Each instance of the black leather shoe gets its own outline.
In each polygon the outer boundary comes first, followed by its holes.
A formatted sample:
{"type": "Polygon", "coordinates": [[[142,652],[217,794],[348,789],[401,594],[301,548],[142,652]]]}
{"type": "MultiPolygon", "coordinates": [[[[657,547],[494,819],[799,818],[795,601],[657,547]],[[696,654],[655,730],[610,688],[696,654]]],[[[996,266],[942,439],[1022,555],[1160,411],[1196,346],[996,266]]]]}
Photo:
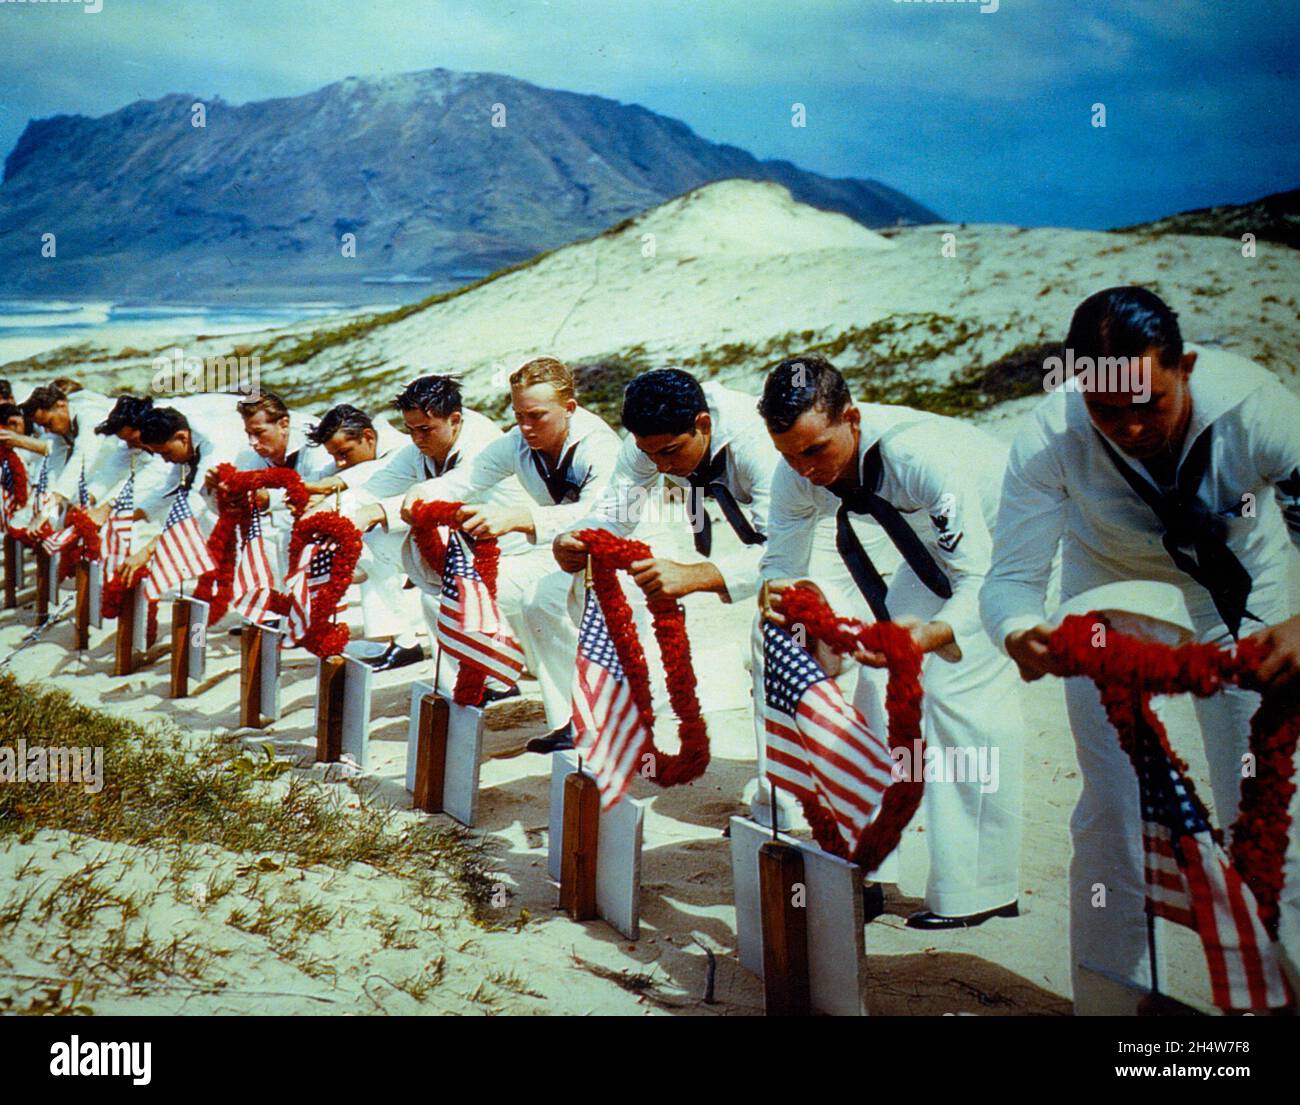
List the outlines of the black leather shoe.
{"type": "Polygon", "coordinates": [[[936,930],[975,927],[992,918],[1013,918],[1019,916],[1018,901],[1014,901],[1008,905],[991,910],[969,915],[953,917],[942,916],[928,910],[920,911],[909,916],[906,922],[907,927],[924,930],[936,930]]]}
{"type": "Polygon", "coordinates": [[[885,898],[883,885],[879,883],[867,883],[863,887],[864,924],[869,923],[884,912],[885,898]]]}
{"type": "Polygon", "coordinates": [[[376,657],[368,658],[364,661],[377,672],[392,670],[420,662],[424,659],[423,649],[418,645],[407,648],[398,647],[391,642],[385,652],[376,657]]]}
{"type": "Polygon", "coordinates": [[[490,688],[484,690],[481,707],[485,707],[494,703],[520,696],[520,692],[517,686],[494,689],[490,688]]]}
{"type": "Polygon", "coordinates": [[[543,736],[530,739],[526,745],[526,751],[542,754],[548,754],[558,751],[569,750],[575,747],[572,737],[572,724],[571,722],[543,736]]]}

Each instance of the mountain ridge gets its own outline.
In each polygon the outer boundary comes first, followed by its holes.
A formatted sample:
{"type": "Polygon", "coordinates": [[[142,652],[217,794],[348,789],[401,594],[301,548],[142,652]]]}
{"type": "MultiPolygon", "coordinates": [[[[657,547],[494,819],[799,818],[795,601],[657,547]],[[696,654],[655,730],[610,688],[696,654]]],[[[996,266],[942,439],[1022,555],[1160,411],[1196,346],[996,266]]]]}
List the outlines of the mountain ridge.
{"type": "Polygon", "coordinates": [[[601,96],[545,88],[507,76],[435,69],[375,78],[347,77],[303,95],[235,104],[178,93],[130,104],[100,118],[66,114],[31,121],[6,159],[0,190],[0,255],[17,290],[30,294],[207,295],[281,285],[310,293],[360,287],[362,279],[406,275],[444,283],[457,274],[484,273],[595,232],[711,181],[734,178],[772,181],[786,186],[797,200],[877,227],[938,221],[938,215],[876,180],[823,177],[782,160],[761,161],[738,147],[704,140],[681,121],[601,96]],[[48,229],[57,235],[58,260],[40,258],[38,237],[48,229]],[[339,242],[346,233],[356,234],[356,257],[343,257],[339,242]],[[205,104],[206,127],[191,127],[191,104],[205,104]]]}

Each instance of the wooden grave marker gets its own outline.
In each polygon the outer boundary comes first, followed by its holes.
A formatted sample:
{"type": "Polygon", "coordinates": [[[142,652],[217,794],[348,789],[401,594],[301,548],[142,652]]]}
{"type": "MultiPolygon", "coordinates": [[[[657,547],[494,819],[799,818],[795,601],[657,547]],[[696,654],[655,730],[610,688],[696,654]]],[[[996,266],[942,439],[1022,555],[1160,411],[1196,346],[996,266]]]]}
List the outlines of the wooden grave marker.
{"type": "Polygon", "coordinates": [[[48,620],[51,603],[57,602],[57,572],[58,556],[52,557],[39,542],[35,549],[36,573],[36,594],[35,609],[37,625],[44,625],[48,620]]]}
{"type": "Polygon", "coordinates": [[[277,629],[244,622],[241,634],[240,727],[262,728],[279,717],[280,708],[280,645],[282,634],[277,629]]]}
{"type": "Polygon", "coordinates": [[[76,595],[74,611],[75,645],[77,651],[85,651],[89,646],[89,632],[91,625],[91,564],[85,561],[78,561],[75,572],[75,590],[76,595]]]}
{"type": "Polygon", "coordinates": [[[17,595],[23,584],[25,572],[25,565],[23,553],[24,546],[11,535],[6,533],[3,539],[4,577],[4,609],[13,609],[17,607],[17,595]]]}
{"type": "Polygon", "coordinates": [[[407,756],[406,788],[413,793],[416,808],[429,812],[444,812],[468,827],[477,822],[483,738],[483,711],[475,707],[458,705],[435,691],[432,682],[418,681],[412,684],[407,756]]]}
{"type": "Polygon", "coordinates": [[[124,591],[118,616],[115,638],[115,649],[114,676],[126,676],[134,673],[137,653],[143,649],[144,621],[148,613],[140,610],[142,597],[141,586],[137,583],[124,591]]]}
{"type": "Polygon", "coordinates": [[[343,654],[318,661],[317,692],[315,728],[317,744],[316,762],[337,762],[346,754],[363,770],[368,768],[368,757],[373,669],[362,660],[343,654]]]}
{"type": "Polygon", "coordinates": [[[190,680],[201,680],[205,674],[209,603],[189,596],[181,596],[174,600],[172,607],[172,626],[170,692],[172,698],[188,697],[190,680]]]}
{"type": "Polygon", "coordinates": [[[800,1011],[843,1016],[865,1016],[864,989],[866,968],[861,870],[855,865],[822,851],[814,844],[778,834],[777,848],[762,850],[773,841],[771,829],[742,816],[729,819],[739,955],[743,966],[764,981],[768,1015],[800,1011]],[[796,899],[794,883],[802,883],[802,895],[796,899]],[[778,976],[769,981],[769,963],[778,976]],[[790,916],[797,910],[802,916],[802,937],[799,918],[790,916]]]}
{"type": "Polygon", "coordinates": [[[599,917],[630,940],[639,940],[641,865],[645,803],[626,794],[612,809],[601,811],[596,783],[585,766],[579,777],[577,751],[554,752],[551,757],[548,869],[551,878],[561,885],[561,905],[576,921],[599,917]]]}

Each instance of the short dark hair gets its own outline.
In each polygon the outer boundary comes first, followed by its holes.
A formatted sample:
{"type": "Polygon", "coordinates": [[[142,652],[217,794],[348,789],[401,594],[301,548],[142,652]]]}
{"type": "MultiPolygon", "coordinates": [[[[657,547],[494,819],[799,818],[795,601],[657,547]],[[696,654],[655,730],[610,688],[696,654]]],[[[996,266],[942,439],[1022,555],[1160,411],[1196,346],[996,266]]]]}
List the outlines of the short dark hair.
{"type": "Polygon", "coordinates": [[[261,391],[257,396],[248,398],[237,402],[236,409],[241,418],[247,419],[260,412],[265,413],[273,420],[289,417],[290,413],[286,405],[278,395],[269,391],[261,391]]]}
{"type": "Polygon", "coordinates": [[[705,395],[699,382],[695,377],[680,369],[657,369],[642,373],[631,380],[624,390],[622,409],[622,425],[635,436],[694,433],[696,415],[708,409],[705,395]]]}
{"type": "Polygon", "coordinates": [[[8,403],[12,403],[14,396],[11,383],[8,379],[0,378],[0,400],[8,403]]]}
{"type": "Polygon", "coordinates": [[[169,407],[154,407],[142,421],[139,427],[141,440],[145,445],[160,446],[180,431],[190,431],[190,426],[187,419],[179,410],[169,407]]]}
{"type": "Polygon", "coordinates": [[[137,397],[129,395],[121,395],[116,400],[107,417],[95,427],[95,433],[101,435],[114,435],[124,428],[139,429],[143,420],[153,408],[153,397],[137,397]]]}
{"type": "Polygon", "coordinates": [[[16,415],[22,417],[24,421],[24,429],[28,427],[29,419],[21,406],[11,402],[0,402],[0,422],[3,422],[16,415]]]}
{"type": "Polygon", "coordinates": [[[773,368],[766,379],[758,410],[771,433],[783,433],[789,430],[802,414],[814,408],[824,411],[829,419],[836,419],[850,402],[851,397],[845,379],[828,360],[818,355],[811,354],[785,360],[773,368]]]}
{"type": "Polygon", "coordinates": [[[365,430],[374,430],[373,420],[365,412],[354,406],[346,404],[340,404],[329,410],[321,419],[319,423],[309,427],[305,437],[314,444],[322,446],[341,431],[349,440],[358,440],[365,430]]]}
{"type": "Polygon", "coordinates": [[[66,400],[67,396],[61,388],[54,384],[39,386],[34,390],[23,405],[32,413],[45,411],[53,408],[58,402],[66,400]]]}
{"type": "Polygon", "coordinates": [[[1183,342],[1176,313],[1153,292],[1140,286],[1117,286],[1095,293],[1084,300],[1075,310],[1065,344],[1078,358],[1125,357],[1139,357],[1152,347],[1158,348],[1160,363],[1166,367],[1174,367],[1182,357],[1183,342]]]}
{"type": "Polygon", "coordinates": [[[444,418],[462,410],[461,390],[459,381],[452,376],[428,375],[412,380],[394,400],[394,407],[400,411],[420,410],[424,413],[444,418]]]}

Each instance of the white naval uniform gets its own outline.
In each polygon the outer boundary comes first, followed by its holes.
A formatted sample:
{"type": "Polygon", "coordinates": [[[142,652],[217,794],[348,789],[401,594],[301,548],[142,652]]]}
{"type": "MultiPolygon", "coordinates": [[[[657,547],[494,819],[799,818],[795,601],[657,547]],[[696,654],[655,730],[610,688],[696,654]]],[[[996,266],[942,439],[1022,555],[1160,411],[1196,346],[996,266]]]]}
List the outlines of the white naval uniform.
{"type": "MultiPolygon", "coordinates": [[[[861,402],[858,464],[878,441],[883,464],[878,494],[899,510],[948,579],[953,593],[945,600],[928,589],[904,560],[898,566],[885,597],[891,617],[910,616],[949,623],[963,655],[956,664],[928,654],[923,662],[924,732],[928,748],[997,764],[997,786],[988,792],[979,779],[928,781],[924,789],[924,814],[930,863],[926,896],[927,908],[942,916],[963,916],[1004,906],[1018,898],[1022,795],[1023,731],[1014,666],[992,646],[979,619],[978,595],[991,555],[990,528],[1007,451],[994,438],[965,422],[905,408],[861,402]]],[[[765,579],[806,576],[814,521],[837,515],[841,500],[827,488],[817,487],[782,461],[774,477],[768,541],[760,570],[765,579]]],[[[875,679],[859,679],[854,701],[877,733],[887,732],[880,672],[875,679]]],[[[877,525],[872,539],[891,543],[877,525]]]]}
{"type": "Polygon", "coordinates": [[[97,393],[83,390],[67,396],[69,413],[74,422],[76,433],[71,440],[59,434],[48,434],[52,447],[49,459],[49,491],[58,493],[73,506],[78,505],[78,483],[84,466],[88,487],[103,437],[94,433],[94,429],[108,414],[115,401],[97,393]]]}
{"type": "MultiPolygon", "coordinates": [[[[401,442],[390,449],[381,461],[367,467],[362,481],[353,482],[349,476],[349,494],[359,506],[378,502],[385,510],[386,522],[367,531],[366,544],[374,553],[374,562],[384,571],[382,565],[395,563],[396,567],[387,570],[406,574],[419,590],[418,604],[429,635],[431,648],[436,649],[436,630],[442,578],[427,567],[415,547],[408,524],[401,518],[401,508],[406,495],[414,485],[436,478],[473,461],[484,448],[504,437],[502,429],[478,411],[462,408],[460,433],[441,465],[421,452],[413,442],[399,434],[401,442]]],[[[448,694],[453,690],[460,662],[443,654],[435,665],[438,689],[448,694]]],[[[496,503],[517,504],[525,500],[516,480],[507,480],[493,490],[485,500],[496,503]]],[[[516,556],[530,547],[517,533],[498,542],[503,558],[516,556]]],[[[379,625],[411,624],[404,603],[388,622],[378,610],[373,613],[379,625]]],[[[371,614],[363,610],[370,636],[371,614]]]]}
{"type": "Polygon", "coordinates": [[[573,455],[569,475],[578,489],[576,498],[556,504],[537,466],[542,462],[515,427],[449,473],[418,486],[420,499],[482,503],[491,490],[514,476],[527,495],[534,528],[530,551],[508,559],[503,555],[498,583],[498,604],[527,656],[529,670],[538,678],[549,728],[557,728],[569,721],[577,646],[576,589],[581,586],[581,575],[571,576],[557,568],[551,546],[555,537],[569,530],[592,511],[613,473],[621,445],[618,435],[599,417],[579,406],[572,416],[560,456],[573,455]]]}
{"type": "MultiPolygon", "coordinates": [[[[708,462],[723,458],[724,467],[715,480],[731,494],[746,520],[758,535],[766,536],[773,474],[780,459],[758,411],[755,397],[710,382],[702,385],[712,425],[708,462]]],[[[604,528],[621,537],[630,536],[647,517],[644,507],[661,475],[651,458],[639,449],[633,436],[624,439],[611,481],[590,515],[573,528],[604,528]]],[[[721,601],[732,602],[755,598],[761,584],[759,568],[764,544],[746,544],[737,536],[733,542],[728,523],[713,518],[713,544],[707,559],[692,548],[683,558],[688,562],[710,561],[720,573],[727,589],[721,601]]],[[[625,574],[620,576],[650,668],[652,693],[667,695],[644,593],[625,574]]],[[[833,576],[838,587],[857,592],[834,547],[834,523],[818,526],[811,571],[821,579],[833,576]]],[[[700,689],[701,707],[708,712],[710,697],[727,701],[728,673],[721,672],[700,689]]],[[[691,495],[690,479],[664,474],[664,482],[691,495]]],[[[688,633],[691,626],[689,612],[695,600],[708,601],[708,595],[689,595],[682,601],[688,612],[688,633]]],[[[696,642],[696,654],[716,649],[717,641],[696,642]]],[[[740,674],[741,659],[736,657],[736,670],[740,674]]]]}
{"type": "Polygon", "coordinates": [[[161,492],[151,501],[142,502],[137,498],[137,508],[145,512],[152,535],[160,531],[175,495],[183,484],[189,485],[189,502],[198,526],[206,538],[217,521],[219,511],[215,495],[205,490],[207,474],[223,463],[233,463],[240,453],[244,436],[242,431],[233,432],[224,426],[211,432],[190,422],[191,446],[198,453],[194,461],[166,466],[171,470],[161,492]]]}
{"type": "MultiPolygon", "coordinates": [[[[87,466],[87,485],[93,501],[99,505],[116,497],[130,476],[134,474],[134,501],[146,514],[153,513],[146,504],[157,504],[174,479],[169,464],[144,448],[133,448],[115,434],[113,435],[97,435],[99,442],[98,450],[87,466]]],[[[156,408],[173,407],[186,417],[191,426],[199,425],[200,429],[211,419],[234,413],[235,396],[203,395],[170,397],[156,404],[156,408]]]]}
{"type": "MultiPolygon", "coordinates": [[[[367,639],[414,636],[419,621],[414,594],[407,599],[403,594],[404,572],[401,559],[401,547],[405,535],[403,531],[391,532],[382,525],[373,527],[363,535],[362,551],[357,566],[365,575],[358,586],[364,635],[367,639]]],[[[358,508],[378,500],[366,489],[369,477],[379,472],[395,453],[411,447],[408,439],[383,419],[375,422],[376,458],[340,470],[333,462],[324,467],[318,478],[339,477],[345,485],[340,495],[341,510],[346,515],[355,514],[358,508]]]]}
{"type": "MultiPolygon", "coordinates": [[[[1061,545],[1061,601],[1098,586],[1122,580],[1155,580],[1181,587],[1200,640],[1231,645],[1231,637],[1206,590],[1176,567],[1161,542],[1163,526],[1118,472],[1098,440],[1081,393],[1071,389],[1050,394],[1014,443],[1003,489],[993,563],[980,598],[986,627],[1000,648],[1010,633],[1045,622],[1045,585],[1052,557],[1061,545]]],[[[1292,542],[1300,546],[1300,402],[1268,372],[1236,354],[1188,346],[1199,355],[1189,379],[1193,408],[1179,465],[1203,430],[1213,425],[1213,454],[1198,498],[1227,520],[1227,544],[1253,579],[1247,609],[1268,625],[1287,619],[1287,528],[1292,542]],[[1253,496],[1253,516],[1241,516],[1246,494],[1253,496]]],[[[1089,679],[1065,680],[1066,701],[1084,788],[1071,818],[1070,929],[1075,1011],[1085,1015],[1100,1010],[1100,997],[1077,965],[1083,962],[1149,985],[1140,818],[1135,773],[1089,679]],[[1107,887],[1106,908],[1092,907],[1096,883],[1107,887]]],[[[1236,688],[1194,701],[1210,770],[1216,823],[1226,830],[1237,814],[1242,757],[1248,746],[1249,719],[1259,701],[1257,694],[1236,688]]],[[[1279,935],[1293,962],[1300,959],[1300,806],[1293,802],[1279,935]]],[[[1117,451],[1124,463],[1150,483],[1145,468],[1117,451]]],[[[1239,629],[1244,637],[1263,627],[1247,618],[1239,629]]]]}
{"type": "MultiPolygon", "coordinates": [[[[728,490],[757,534],[766,535],[772,475],[779,457],[756,409],[754,397],[713,384],[703,384],[712,426],[708,460],[725,455],[725,467],[716,481],[728,490]]],[[[622,443],[612,477],[590,515],[572,528],[601,527],[621,537],[628,537],[641,521],[650,491],[662,476],[652,459],[637,447],[635,438],[629,435],[622,443]]],[[[727,589],[722,601],[732,602],[751,598],[759,591],[759,566],[763,545],[742,543],[732,551],[720,552],[715,548],[708,559],[721,574],[727,589]]],[[[663,475],[664,481],[689,493],[691,485],[686,477],[663,475]]]]}
{"type": "MultiPolygon", "coordinates": [[[[324,448],[313,444],[307,439],[303,427],[307,421],[307,415],[291,411],[289,436],[285,451],[285,465],[278,466],[256,452],[247,443],[232,462],[238,471],[260,471],[283,467],[297,472],[306,483],[318,480],[326,469],[333,465],[333,460],[324,448]]],[[[269,492],[269,509],[262,516],[263,535],[276,577],[282,581],[292,568],[288,563],[288,551],[295,519],[289,509],[283,492],[272,488],[269,492]]]]}

